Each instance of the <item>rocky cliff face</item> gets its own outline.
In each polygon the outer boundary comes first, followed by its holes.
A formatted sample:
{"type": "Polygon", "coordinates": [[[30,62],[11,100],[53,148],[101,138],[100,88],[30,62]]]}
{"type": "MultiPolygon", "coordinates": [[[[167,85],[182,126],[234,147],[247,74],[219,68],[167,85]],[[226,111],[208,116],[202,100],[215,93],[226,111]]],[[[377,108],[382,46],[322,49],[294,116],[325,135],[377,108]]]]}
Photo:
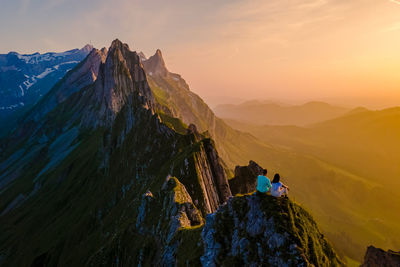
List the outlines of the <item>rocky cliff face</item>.
{"type": "Polygon", "coordinates": [[[384,266],[399,267],[400,265],[400,252],[396,252],[389,250],[390,251],[385,251],[381,249],[373,247],[374,246],[369,246],[366,253],[364,259],[364,263],[360,266],[365,267],[379,267],[384,266]]]}
{"type": "Polygon", "coordinates": [[[220,207],[216,213],[207,216],[206,223],[202,232],[202,237],[204,241],[204,253],[200,260],[204,266],[310,266],[343,266],[342,262],[338,257],[331,246],[320,232],[314,220],[303,208],[288,199],[278,198],[267,196],[261,198],[255,195],[231,198],[226,205],[220,207]]]}
{"type": "Polygon", "coordinates": [[[231,190],[233,195],[240,194],[244,194],[252,192],[256,190],[257,184],[257,176],[262,174],[263,168],[253,161],[250,161],[248,166],[236,166],[234,173],[235,175],[229,182],[231,190]]]}
{"type": "Polygon", "coordinates": [[[204,221],[200,211],[197,209],[192,200],[184,185],[175,177],[168,177],[161,189],[155,196],[150,192],[144,193],[139,209],[136,225],[137,231],[141,234],[146,234],[160,237],[160,245],[159,249],[160,257],[160,262],[170,266],[176,264],[177,252],[179,245],[179,240],[175,238],[178,231],[182,228],[189,228],[203,225],[204,221]]]}

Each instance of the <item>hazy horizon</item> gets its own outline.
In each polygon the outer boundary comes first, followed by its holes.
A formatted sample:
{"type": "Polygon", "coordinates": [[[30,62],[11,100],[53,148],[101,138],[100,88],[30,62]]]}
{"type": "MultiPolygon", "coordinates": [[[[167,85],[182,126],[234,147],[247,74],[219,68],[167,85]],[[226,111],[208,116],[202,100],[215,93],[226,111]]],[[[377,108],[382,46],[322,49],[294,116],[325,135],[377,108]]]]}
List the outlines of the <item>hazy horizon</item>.
{"type": "Polygon", "coordinates": [[[64,0],[48,1],[27,0],[15,1],[6,0],[2,5],[0,23],[8,26],[1,29],[0,53],[15,51],[22,53],[61,51],[78,48],[89,42],[98,48],[109,45],[115,37],[129,44],[132,49],[144,52],[148,57],[160,48],[170,71],[181,74],[193,91],[199,94],[212,107],[218,104],[233,103],[254,99],[274,99],[299,103],[313,100],[348,106],[364,106],[375,109],[400,105],[400,76],[396,73],[400,66],[400,2],[395,0],[372,1],[368,0],[358,2],[321,0],[271,1],[267,3],[261,0],[233,1],[185,1],[177,0],[166,2],[159,0],[150,2],[121,0],[111,2],[104,0],[97,1],[95,6],[91,1],[64,0]]]}

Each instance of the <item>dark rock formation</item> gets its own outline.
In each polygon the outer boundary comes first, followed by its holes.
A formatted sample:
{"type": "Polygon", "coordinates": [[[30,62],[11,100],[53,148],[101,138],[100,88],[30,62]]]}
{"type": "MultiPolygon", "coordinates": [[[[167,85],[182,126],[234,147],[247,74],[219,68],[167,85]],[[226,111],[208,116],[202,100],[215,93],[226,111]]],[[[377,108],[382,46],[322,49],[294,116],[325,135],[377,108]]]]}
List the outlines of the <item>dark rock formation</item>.
{"type": "MultiPolygon", "coordinates": [[[[204,139],[200,144],[196,153],[194,160],[201,189],[202,196],[201,198],[205,205],[202,209],[204,216],[209,213],[213,212],[231,196],[231,194],[227,180],[217,152],[211,140],[209,139],[204,139]]],[[[200,200],[195,199],[195,203],[200,200]]]]}
{"type": "Polygon", "coordinates": [[[385,251],[379,248],[376,248],[372,246],[369,246],[366,253],[364,259],[364,263],[360,266],[365,267],[400,267],[400,252],[395,252],[391,250],[385,251]]]}
{"type": "Polygon", "coordinates": [[[220,207],[216,213],[207,216],[206,223],[202,232],[202,237],[204,241],[204,253],[201,259],[203,266],[324,266],[343,266],[342,262],[333,249],[321,233],[311,215],[301,207],[288,199],[280,199],[268,196],[261,198],[255,195],[250,195],[241,197],[234,197],[228,201],[226,205],[220,207]]]}
{"type": "Polygon", "coordinates": [[[256,190],[257,182],[257,176],[262,174],[263,168],[253,161],[250,161],[248,166],[236,166],[235,171],[235,177],[229,180],[229,184],[233,195],[240,194],[244,194],[252,192],[256,190]]]}

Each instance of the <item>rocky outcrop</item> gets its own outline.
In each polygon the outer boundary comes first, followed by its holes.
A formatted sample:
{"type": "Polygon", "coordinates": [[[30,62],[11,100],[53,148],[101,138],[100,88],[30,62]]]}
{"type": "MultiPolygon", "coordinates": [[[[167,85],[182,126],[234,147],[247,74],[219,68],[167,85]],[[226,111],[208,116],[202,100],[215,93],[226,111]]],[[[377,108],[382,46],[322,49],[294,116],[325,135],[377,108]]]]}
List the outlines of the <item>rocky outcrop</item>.
{"type": "Polygon", "coordinates": [[[218,266],[222,265],[231,266],[342,266],[343,264],[331,246],[318,229],[317,225],[308,212],[295,203],[287,199],[280,199],[267,196],[261,198],[255,195],[249,195],[241,197],[234,197],[229,200],[226,205],[222,206],[213,214],[207,216],[206,223],[202,232],[202,236],[204,243],[204,253],[201,259],[203,266],[218,266]]]}
{"type": "Polygon", "coordinates": [[[135,107],[141,106],[148,110],[153,114],[154,98],[146,80],[146,76],[141,64],[139,57],[136,52],[130,50],[128,46],[117,39],[112,42],[106,57],[105,62],[100,65],[99,70],[99,74],[95,82],[89,87],[84,89],[77,97],[77,103],[74,103],[75,113],[80,115],[74,119],[78,120],[83,127],[88,128],[95,128],[99,126],[103,126],[110,127],[114,121],[117,115],[125,105],[130,106],[133,113],[135,107]]]}
{"type": "Polygon", "coordinates": [[[231,195],[231,193],[224,169],[221,164],[221,160],[215,147],[214,142],[210,139],[203,139],[204,137],[198,133],[196,126],[192,124],[188,128],[188,134],[193,137],[194,142],[200,142],[197,152],[194,157],[196,168],[199,178],[200,185],[203,193],[205,204],[204,215],[214,212],[220,205],[226,202],[231,195]]]}
{"type": "Polygon", "coordinates": [[[250,161],[248,166],[236,166],[234,173],[235,176],[229,180],[229,184],[233,195],[240,194],[244,194],[252,192],[256,190],[257,182],[257,176],[262,174],[263,168],[253,161],[250,161]]]}
{"type": "Polygon", "coordinates": [[[148,59],[145,59],[143,53],[141,58],[144,60],[142,62],[146,70],[147,74],[151,76],[154,75],[166,76],[170,73],[167,69],[160,49],[157,49],[155,54],[148,59]]]}
{"type": "Polygon", "coordinates": [[[399,252],[395,252],[391,250],[385,251],[379,248],[376,248],[372,246],[369,246],[366,253],[364,259],[364,263],[360,266],[365,267],[400,267],[400,250],[399,252]]]}
{"type": "Polygon", "coordinates": [[[177,254],[177,250],[179,246],[179,240],[175,238],[178,232],[182,228],[188,228],[196,226],[200,226],[205,222],[200,212],[193,203],[191,198],[183,184],[175,177],[168,177],[162,187],[161,191],[154,195],[150,191],[143,195],[142,201],[138,211],[138,216],[136,222],[137,231],[141,234],[153,236],[157,239],[159,244],[160,256],[158,264],[165,266],[173,266],[176,262],[177,254]]]}

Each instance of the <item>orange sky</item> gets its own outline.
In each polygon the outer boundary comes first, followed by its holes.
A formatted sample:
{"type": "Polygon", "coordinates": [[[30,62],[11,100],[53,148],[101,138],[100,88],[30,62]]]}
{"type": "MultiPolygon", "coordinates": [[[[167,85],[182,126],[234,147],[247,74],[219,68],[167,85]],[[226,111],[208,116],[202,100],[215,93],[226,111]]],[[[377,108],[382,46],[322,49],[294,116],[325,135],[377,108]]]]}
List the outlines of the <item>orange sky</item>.
{"type": "Polygon", "coordinates": [[[154,0],[150,1],[136,0],[98,0],[94,6],[91,0],[4,0],[0,14],[0,23],[7,26],[0,29],[1,36],[0,51],[4,53],[12,50],[25,53],[39,51],[58,51],[79,47],[91,42],[97,47],[108,46],[115,37],[129,44],[131,48],[144,51],[149,57],[159,47],[162,51],[169,69],[182,75],[193,89],[212,105],[242,99],[278,99],[291,101],[324,100],[351,105],[367,105],[378,108],[400,104],[400,1],[392,0],[234,0],[193,1],[189,0],[154,0]]]}
{"type": "Polygon", "coordinates": [[[194,89],[207,98],[218,97],[217,102],[223,101],[218,96],[229,95],[241,98],[274,98],[294,100],[320,99],[353,105],[369,105],[373,107],[400,105],[400,5],[390,1],[309,1],[305,5],[303,1],[281,1],[272,4],[267,1],[252,1],[246,4],[239,3],[228,11],[222,11],[221,16],[231,17],[231,22],[210,30],[214,38],[195,43],[190,48],[178,47],[167,54],[167,60],[172,69],[184,74],[194,89]],[[191,57],[193,64],[188,64],[184,60],[191,57]],[[294,2],[303,2],[303,5],[292,5],[294,2]]]}

